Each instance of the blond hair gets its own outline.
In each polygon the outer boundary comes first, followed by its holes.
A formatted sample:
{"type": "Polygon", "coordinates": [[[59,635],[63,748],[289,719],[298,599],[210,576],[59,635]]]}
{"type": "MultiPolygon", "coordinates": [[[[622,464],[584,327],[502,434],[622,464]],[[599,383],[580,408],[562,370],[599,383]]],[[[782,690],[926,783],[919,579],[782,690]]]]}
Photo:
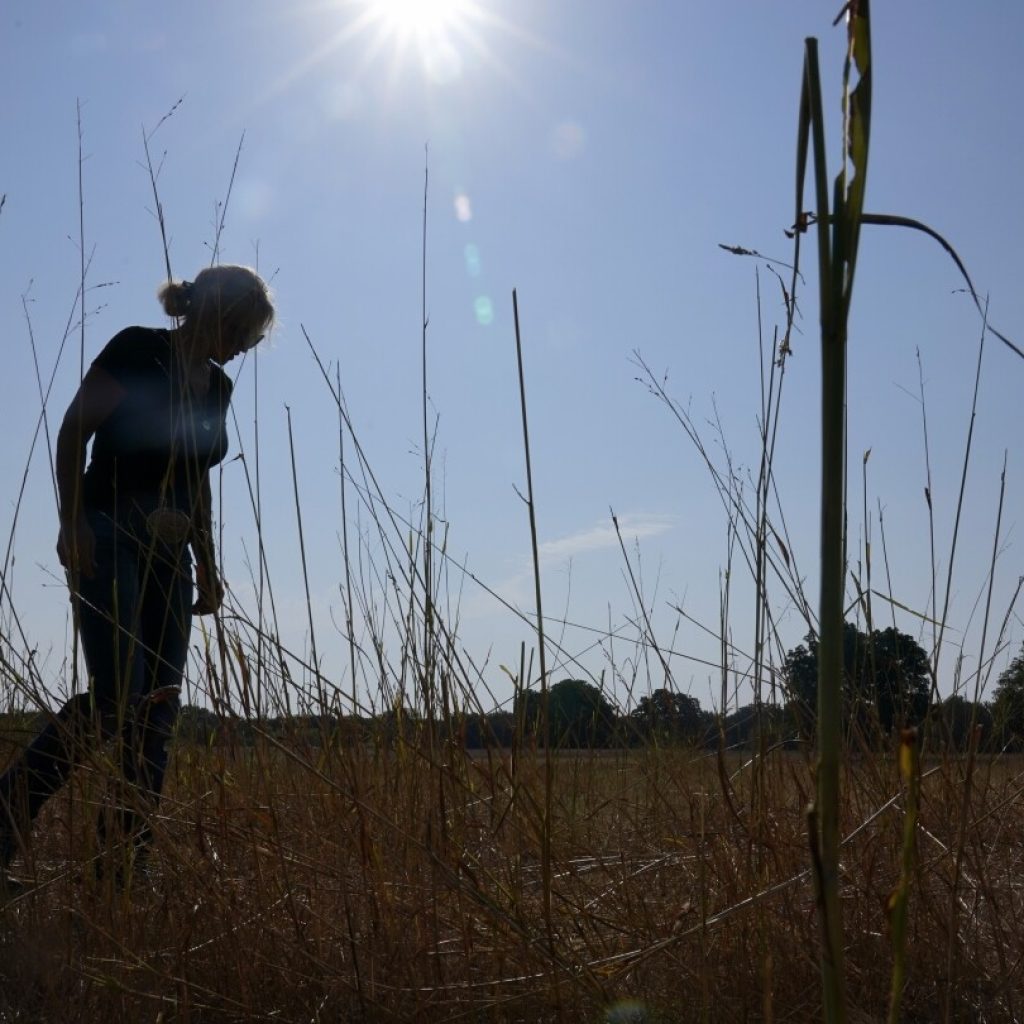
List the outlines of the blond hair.
{"type": "Polygon", "coordinates": [[[167,315],[184,319],[186,327],[223,328],[228,327],[254,336],[265,332],[273,322],[275,313],[268,286],[252,268],[238,265],[219,265],[203,269],[192,281],[169,281],[158,290],[158,298],[167,315]]]}

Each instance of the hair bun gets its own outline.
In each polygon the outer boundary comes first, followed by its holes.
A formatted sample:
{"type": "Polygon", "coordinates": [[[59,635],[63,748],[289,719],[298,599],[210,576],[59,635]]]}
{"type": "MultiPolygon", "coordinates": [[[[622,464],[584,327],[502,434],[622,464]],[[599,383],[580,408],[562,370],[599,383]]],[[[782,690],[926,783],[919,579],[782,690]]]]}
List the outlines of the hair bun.
{"type": "Polygon", "coordinates": [[[163,285],[158,292],[159,299],[166,314],[173,317],[185,317],[191,304],[193,283],[187,281],[175,282],[171,281],[163,285]]]}

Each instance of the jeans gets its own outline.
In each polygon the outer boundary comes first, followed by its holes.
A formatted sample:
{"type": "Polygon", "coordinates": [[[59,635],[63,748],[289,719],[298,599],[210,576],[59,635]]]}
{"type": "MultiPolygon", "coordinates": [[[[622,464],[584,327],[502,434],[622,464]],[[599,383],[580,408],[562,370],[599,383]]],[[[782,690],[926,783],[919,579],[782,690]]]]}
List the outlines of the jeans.
{"type": "Polygon", "coordinates": [[[117,806],[113,814],[101,810],[98,828],[101,849],[115,838],[129,841],[131,854],[147,849],[153,835],[149,819],[159,800],[168,756],[166,747],[174,726],[191,627],[193,590],[190,555],[184,542],[164,543],[148,537],[143,514],[128,511],[117,522],[105,513],[88,512],[96,538],[96,576],[79,578],[73,598],[89,679],[88,692],[72,696],[0,779],[0,865],[5,865],[25,842],[32,821],[47,799],[66,781],[73,767],[114,737],[121,771],[117,806]]]}

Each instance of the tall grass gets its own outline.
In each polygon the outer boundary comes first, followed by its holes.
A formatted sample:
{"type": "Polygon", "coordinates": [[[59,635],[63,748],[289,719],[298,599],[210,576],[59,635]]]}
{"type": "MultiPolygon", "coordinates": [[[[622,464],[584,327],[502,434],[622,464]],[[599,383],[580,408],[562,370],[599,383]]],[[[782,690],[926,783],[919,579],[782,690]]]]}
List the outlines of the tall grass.
{"type": "MultiPolygon", "coordinates": [[[[95,809],[109,803],[117,752],[98,750],[36,824],[30,857],[16,866],[36,887],[0,912],[0,1018],[29,1021],[778,1021],[811,1020],[828,1019],[1013,1021],[1024,1011],[1020,951],[1024,946],[1019,866],[1024,850],[1024,764],[1014,757],[959,753],[938,734],[929,747],[907,732],[896,745],[852,733],[839,718],[840,661],[824,656],[816,745],[796,721],[772,734],[770,713],[790,698],[781,665],[794,639],[781,622],[785,610],[825,641],[870,584],[870,552],[865,553],[866,584],[847,593],[845,403],[841,371],[854,262],[863,178],[837,189],[847,202],[839,212],[822,184],[824,138],[813,46],[807,45],[800,149],[823,157],[816,175],[828,429],[819,610],[804,590],[814,553],[790,530],[775,473],[791,337],[798,317],[796,268],[788,285],[770,262],[757,274],[756,353],[761,390],[753,487],[720,423],[702,428],[637,352],[638,375],[692,447],[721,503],[726,546],[719,623],[707,625],[721,651],[718,747],[648,739],[619,749],[577,750],[532,738],[519,699],[511,749],[486,732],[483,748],[467,751],[459,730],[503,702],[490,689],[494,671],[459,643],[460,596],[465,585],[495,594],[450,554],[435,506],[432,456],[438,427],[429,423],[425,213],[422,340],[423,488],[418,507],[403,515],[367,456],[336,374],[306,332],[312,370],[338,419],[341,625],[347,665],[336,677],[325,671],[307,587],[305,636],[282,635],[259,479],[260,447],[275,428],[261,412],[242,460],[250,502],[251,600],[232,592],[222,614],[196,633],[185,699],[217,710],[217,729],[178,735],[158,817],[154,873],[119,889],[109,873],[93,877],[95,809]],[[749,748],[728,749],[724,721],[749,692],[761,726],[749,748]],[[780,325],[764,322],[762,272],[785,296],[780,325]]],[[[535,609],[505,608],[533,633],[533,648],[503,653],[516,694],[548,691],[554,659],[585,675],[583,660],[558,634],[565,622],[544,613],[527,414],[529,331],[519,332],[519,296],[513,296],[517,388],[522,410],[528,529],[535,571],[535,609]]],[[[651,598],[620,534],[634,628],[594,627],[628,702],[650,684],[676,689],[677,637],[657,634],[651,598]]],[[[38,710],[49,689],[19,628],[16,594],[4,572],[0,667],[9,709],[38,710]]],[[[320,552],[305,547],[302,480],[292,450],[291,466],[301,579],[320,552]]],[[[6,716],[3,758],[16,752],[34,728],[29,714],[6,716]]],[[[1005,643],[1009,607],[978,654],[988,672],[1005,643]]],[[[854,13],[851,56],[865,79],[864,2],[854,13]]],[[[999,498],[988,581],[994,580],[1001,527],[999,498]]],[[[811,223],[798,185],[797,236],[811,223]]]]}

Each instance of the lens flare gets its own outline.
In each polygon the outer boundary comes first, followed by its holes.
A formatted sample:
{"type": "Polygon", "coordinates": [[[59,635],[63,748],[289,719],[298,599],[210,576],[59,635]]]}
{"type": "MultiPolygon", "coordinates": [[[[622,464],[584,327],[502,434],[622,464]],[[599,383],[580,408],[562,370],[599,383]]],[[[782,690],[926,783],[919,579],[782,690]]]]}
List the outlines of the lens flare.
{"type": "Polygon", "coordinates": [[[454,200],[454,207],[456,219],[461,222],[469,222],[472,218],[472,208],[469,196],[464,193],[459,193],[454,200]]]}
{"type": "Polygon", "coordinates": [[[490,298],[484,294],[475,299],[474,304],[474,310],[477,322],[481,326],[488,326],[493,322],[494,316],[493,304],[490,298]]]}

